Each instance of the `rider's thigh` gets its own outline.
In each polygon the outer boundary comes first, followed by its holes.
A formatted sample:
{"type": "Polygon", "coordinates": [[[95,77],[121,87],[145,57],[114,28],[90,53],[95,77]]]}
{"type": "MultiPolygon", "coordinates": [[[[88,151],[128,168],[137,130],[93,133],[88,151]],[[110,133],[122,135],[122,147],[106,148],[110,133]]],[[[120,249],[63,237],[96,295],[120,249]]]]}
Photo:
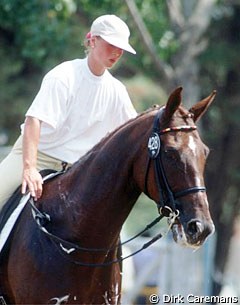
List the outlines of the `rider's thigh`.
{"type": "Polygon", "coordinates": [[[22,156],[21,152],[16,149],[13,149],[9,154],[0,164],[0,211],[5,202],[6,202],[21,183],[22,179],[22,167],[23,169],[22,160],[22,156]]]}

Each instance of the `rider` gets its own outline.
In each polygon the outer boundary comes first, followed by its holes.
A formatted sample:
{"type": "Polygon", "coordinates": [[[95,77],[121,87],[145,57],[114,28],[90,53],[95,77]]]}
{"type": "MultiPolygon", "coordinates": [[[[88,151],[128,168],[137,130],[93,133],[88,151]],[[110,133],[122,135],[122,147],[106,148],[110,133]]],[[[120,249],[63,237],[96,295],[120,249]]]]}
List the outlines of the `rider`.
{"type": "Polygon", "coordinates": [[[0,209],[18,186],[22,183],[22,189],[23,195],[28,189],[36,201],[41,196],[43,181],[39,171],[47,168],[62,170],[62,161],[70,165],[76,161],[95,145],[101,138],[124,122],[136,116],[136,112],[134,108],[124,85],[107,71],[119,60],[125,50],[136,55],[135,50],[129,44],[130,33],[127,25],[118,17],[114,15],[104,15],[97,18],[92,24],[90,32],[87,36],[88,56],[83,59],[77,59],[60,64],[47,73],[43,79],[41,87],[32,104],[26,114],[25,122],[21,127],[21,133],[10,153],[0,164],[0,181],[2,181],[0,191],[0,209]]]}

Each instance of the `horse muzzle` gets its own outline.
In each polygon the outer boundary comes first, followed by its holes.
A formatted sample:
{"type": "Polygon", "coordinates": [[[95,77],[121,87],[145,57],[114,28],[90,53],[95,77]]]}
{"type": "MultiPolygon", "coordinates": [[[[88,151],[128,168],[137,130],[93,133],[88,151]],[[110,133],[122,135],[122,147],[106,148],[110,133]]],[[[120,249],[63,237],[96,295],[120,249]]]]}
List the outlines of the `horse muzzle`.
{"type": "Polygon", "coordinates": [[[208,237],[214,233],[215,229],[214,225],[212,221],[205,222],[199,219],[193,219],[189,221],[186,223],[181,223],[179,218],[177,218],[173,224],[172,227],[173,239],[174,237],[175,242],[181,245],[189,247],[196,248],[195,249],[201,246],[207,238],[208,237]]]}

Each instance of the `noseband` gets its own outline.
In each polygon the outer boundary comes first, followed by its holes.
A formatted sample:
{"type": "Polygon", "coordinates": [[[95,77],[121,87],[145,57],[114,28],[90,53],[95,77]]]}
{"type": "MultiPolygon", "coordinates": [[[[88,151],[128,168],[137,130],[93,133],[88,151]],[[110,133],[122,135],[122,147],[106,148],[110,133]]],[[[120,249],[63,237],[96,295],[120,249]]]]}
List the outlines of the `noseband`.
{"type": "Polygon", "coordinates": [[[186,131],[192,131],[197,129],[196,125],[190,126],[186,125],[182,125],[177,127],[171,127],[164,129],[160,130],[160,118],[162,115],[164,108],[161,108],[158,112],[154,119],[153,130],[149,138],[148,143],[148,147],[149,157],[145,179],[145,193],[150,197],[148,190],[148,175],[151,161],[155,162],[154,163],[154,168],[156,180],[157,185],[159,193],[159,198],[158,207],[161,214],[168,216],[172,211],[176,211],[176,199],[199,191],[203,192],[207,191],[206,190],[205,186],[193,186],[180,191],[174,193],[171,189],[167,179],[162,160],[161,155],[161,151],[162,147],[161,142],[161,135],[171,132],[186,131]]]}

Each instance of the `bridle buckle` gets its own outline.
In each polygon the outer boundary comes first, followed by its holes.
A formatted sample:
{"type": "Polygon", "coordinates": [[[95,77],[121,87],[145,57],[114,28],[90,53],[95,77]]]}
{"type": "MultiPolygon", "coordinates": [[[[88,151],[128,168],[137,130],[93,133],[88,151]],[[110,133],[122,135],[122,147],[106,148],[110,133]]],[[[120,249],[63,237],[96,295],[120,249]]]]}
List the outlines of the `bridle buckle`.
{"type": "Polygon", "coordinates": [[[171,208],[168,206],[161,206],[159,209],[159,214],[165,216],[163,217],[168,217],[166,218],[170,217],[170,216],[173,212],[172,208],[171,208]]]}

